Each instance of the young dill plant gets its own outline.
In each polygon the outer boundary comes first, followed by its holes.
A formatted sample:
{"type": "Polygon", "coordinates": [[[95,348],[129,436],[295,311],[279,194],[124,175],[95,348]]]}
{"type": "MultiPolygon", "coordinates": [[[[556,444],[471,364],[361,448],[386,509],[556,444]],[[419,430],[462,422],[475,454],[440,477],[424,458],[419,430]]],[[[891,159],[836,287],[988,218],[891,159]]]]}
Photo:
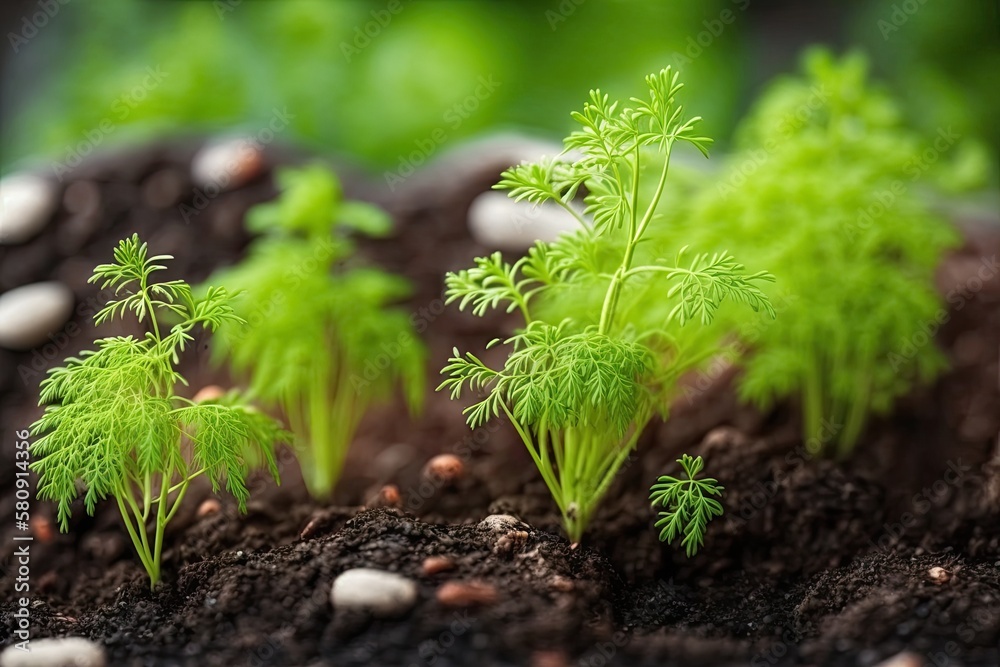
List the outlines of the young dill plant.
{"type": "Polygon", "coordinates": [[[656,527],[662,529],[658,538],[671,544],[678,535],[684,535],[681,543],[688,557],[692,557],[704,543],[704,533],[709,521],[723,514],[722,502],[710,496],[721,497],[724,488],[713,478],[696,478],[704,466],[702,458],[684,454],[678,461],[686,477],[681,479],[670,476],[661,476],[651,489],[650,498],[654,506],[661,505],[666,511],[660,512],[656,527]]]}
{"type": "Polygon", "coordinates": [[[249,493],[245,482],[252,466],[263,464],[278,479],[274,447],[285,435],[277,422],[231,396],[219,401],[194,402],[174,394],[175,385],[187,383],[175,368],[196,327],[214,330],[224,323],[240,321],[231,308],[229,293],[221,287],[210,288],[204,298],[195,298],[189,285],[179,280],[153,282],[153,274],[166,268],[160,262],[173,258],[166,255],[148,256],[147,246],[135,235],[119,243],[112,263],[97,266],[90,281],[113,289],[116,297],[95,315],[97,325],[130,314],[148,329],[143,337],[121,336],[96,340],[96,348],[65,360],[65,366],[52,369],[41,384],[40,403],[46,406],[42,416],[30,429],[39,438],[31,446],[40,499],[57,501],[60,528],[67,531],[73,502],[84,487],[84,508],[92,515],[99,500],[114,497],[128,533],[153,586],[160,580],[165,528],[177,512],[193,479],[206,475],[216,492],[223,483],[244,510],[249,493]]]}
{"type": "Polygon", "coordinates": [[[539,242],[525,256],[510,264],[499,253],[477,259],[473,268],[446,275],[447,300],[480,316],[493,307],[519,312],[525,324],[505,342],[511,351],[502,369],[492,369],[473,354],[456,351],[442,372],[448,377],[440,386],[458,400],[466,387],[486,395],[464,411],[473,429],[494,417],[506,416],[520,435],[559,508],[569,539],[579,542],[596,507],[653,415],[665,415],[680,376],[719,350],[717,342],[696,334],[699,326],[709,323],[726,298],[771,314],[771,304],[755,283],[772,279],[766,272],[749,274],[728,253],[688,255],[682,247],[671,261],[644,255],[642,240],[658,220],[654,214],[664,191],[672,148],[683,141],[705,153],[710,140],[693,132],[699,118],[684,119],[674,99],[681,86],[670,68],[647,77],[649,96],[622,107],[595,89],[582,110],[571,115],[582,127],[567,138],[563,155],[506,170],[498,186],[516,200],[557,203],[579,219],[580,230],[549,243],[539,242]],[[668,314],[654,322],[638,316],[637,287],[658,284],[657,300],[668,305],[668,314]],[[584,215],[579,215],[571,203],[581,189],[586,190],[584,215]],[[644,169],[652,170],[654,187],[639,187],[644,169]]]}
{"type": "Polygon", "coordinates": [[[745,350],[739,384],[741,396],[765,408],[789,397],[797,397],[802,405],[804,442],[811,452],[846,457],[856,446],[872,413],[884,413],[916,383],[930,380],[945,366],[942,354],[924,337],[928,326],[938,319],[942,304],[934,286],[934,273],[944,253],[958,238],[951,226],[931,210],[918,179],[925,141],[904,127],[894,102],[867,82],[867,62],[857,53],[838,60],[826,51],[813,51],[806,57],[806,76],[781,79],[768,89],[740,129],[741,149],[728,160],[718,183],[709,184],[693,199],[689,214],[665,231],[670,237],[689,239],[710,251],[737,244],[744,259],[767,266],[777,277],[782,294],[769,294],[782,313],[778,320],[747,327],[745,322],[728,321],[723,325],[738,333],[745,350]]]}
{"type": "Polygon", "coordinates": [[[218,272],[212,279],[240,290],[233,307],[248,321],[225,323],[220,330],[219,358],[225,358],[236,375],[249,378],[248,395],[268,405],[281,407],[295,436],[304,480],[313,497],[328,498],[333,491],[358,424],[371,404],[388,398],[399,385],[412,412],[421,406],[424,388],[424,349],[406,312],[391,306],[410,292],[405,279],[366,266],[357,260],[352,232],[382,237],[391,230],[391,221],[380,209],[364,203],[344,201],[339,181],[327,167],[315,165],[278,172],[279,199],[251,209],[247,223],[251,230],[260,233],[243,262],[218,272]]]}

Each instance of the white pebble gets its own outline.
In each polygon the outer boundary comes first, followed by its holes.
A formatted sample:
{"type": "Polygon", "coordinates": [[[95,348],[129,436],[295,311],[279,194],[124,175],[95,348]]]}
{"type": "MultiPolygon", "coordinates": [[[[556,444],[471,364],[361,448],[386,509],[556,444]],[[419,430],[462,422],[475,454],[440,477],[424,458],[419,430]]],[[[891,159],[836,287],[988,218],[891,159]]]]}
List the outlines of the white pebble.
{"type": "MultiPolygon", "coordinates": [[[[454,177],[494,170],[499,166],[502,170],[526,162],[533,162],[562,153],[563,149],[562,143],[516,133],[500,132],[469,140],[443,152],[432,164],[428,166],[428,170],[447,170],[454,177]]],[[[575,152],[568,155],[566,159],[575,159],[581,155],[575,152]]]]}
{"type": "Polygon", "coordinates": [[[16,645],[8,646],[0,656],[0,667],[105,667],[107,663],[103,648],[95,643],[82,637],[66,637],[60,638],[31,640],[28,644],[29,651],[20,650],[16,645]]]}
{"type": "MultiPolygon", "coordinates": [[[[191,173],[193,182],[200,188],[215,188],[221,191],[236,188],[251,180],[260,173],[263,161],[260,151],[247,139],[236,138],[218,141],[205,146],[192,158],[191,173]]],[[[206,192],[210,196],[214,196],[215,192],[206,192]]]]}
{"type": "Polygon", "coordinates": [[[906,651],[889,658],[884,661],[879,663],[876,667],[924,667],[925,661],[918,654],[906,651]]]}
{"type": "Polygon", "coordinates": [[[494,535],[505,535],[512,531],[524,531],[530,529],[530,527],[515,517],[504,514],[495,514],[488,516],[479,523],[477,527],[494,535]]]}
{"type": "Polygon", "coordinates": [[[21,243],[30,239],[44,228],[58,204],[57,187],[52,181],[38,175],[27,173],[15,173],[0,180],[0,245],[21,243]]]}
{"type": "Polygon", "coordinates": [[[558,205],[550,202],[537,205],[525,201],[516,202],[504,193],[491,191],[482,194],[474,200],[469,210],[468,219],[469,230],[474,240],[492,250],[523,251],[529,248],[537,241],[554,241],[560,234],[580,228],[580,223],[573,215],[558,205]]]}
{"type": "MultiPolygon", "coordinates": [[[[559,155],[564,149],[561,143],[513,133],[503,132],[484,136],[459,143],[434,155],[427,165],[413,172],[403,170],[388,173],[387,183],[392,191],[398,193],[392,204],[405,210],[415,207],[426,207],[430,196],[437,205],[464,196],[472,183],[481,188],[498,181],[501,172],[510,167],[526,162],[534,162],[545,156],[559,155]]],[[[570,154],[566,159],[575,159],[578,155],[570,154]]]]}
{"type": "Polygon", "coordinates": [[[31,284],[13,289],[0,295],[0,347],[18,350],[26,350],[44,343],[49,340],[48,336],[55,332],[67,322],[73,310],[74,298],[72,292],[61,283],[52,281],[31,284]]]}
{"type": "Polygon", "coordinates": [[[928,571],[928,576],[933,583],[940,585],[948,582],[952,576],[950,572],[939,566],[933,566],[928,571]]]}
{"type": "Polygon", "coordinates": [[[388,618],[399,616],[410,610],[416,603],[418,595],[417,585],[412,581],[400,575],[385,571],[368,568],[356,568],[344,572],[335,579],[331,591],[331,601],[335,609],[350,609],[368,612],[377,617],[388,618]]]}

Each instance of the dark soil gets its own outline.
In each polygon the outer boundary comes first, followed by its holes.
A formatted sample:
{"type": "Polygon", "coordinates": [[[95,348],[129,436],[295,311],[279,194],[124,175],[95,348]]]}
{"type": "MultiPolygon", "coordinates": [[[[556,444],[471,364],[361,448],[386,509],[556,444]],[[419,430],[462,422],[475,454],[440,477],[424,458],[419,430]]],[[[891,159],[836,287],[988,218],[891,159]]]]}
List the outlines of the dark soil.
{"type": "MultiPolygon", "coordinates": [[[[110,504],[88,518],[79,506],[68,534],[47,535],[53,508],[35,501],[31,568],[33,636],[81,635],[105,645],[112,665],[736,665],[873,665],[906,649],[927,665],[998,665],[1000,657],[1000,279],[975,276],[1000,250],[1000,226],[994,218],[956,220],[968,241],[941,266],[939,285],[950,309],[937,337],[953,368],[932,386],[918,390],[870,427],[851,462],[817,460],[801,447],[794,404],[763,415],[738,404],[729,385],[734,371],[720,367],[709,377],[695,378],[668,422],[652,427],[617,480],[583,544],[574,548],[562,536],[550,498],[516,435],[503,423],[468,432],[456,403],[432,393],[422,416],[410,421],[399,403],[374,409],[361,428],[335,502],[322,506],[306,497],[291,454],[282,455],[282,487],[259,478],[246,516],[224,497],[219,512],[197,515],[208,488],[193,488],[184,513],[170,525],[164,581],[153,593],[110,504]],[[683,451],[703,455],[726,489],[727,514],[710,526],[705,548],[692,560],[657,541],[646,496],[650,484],[683,451]],[[333,611],[328,599],[335,575],[357,565],[397,571],[420,582],[419,606],[402,619],[387,622],[333,611]],[[495,586],[498,598],[490,604],[458,609],[439,605],[434,592],[446,581],[477,581],[495,586]],[[437,453],[454,453],[466,462],[466,476],[450,487],[421,477],[424,462],[437,453]],[[523,543],[476,526],[491,513],[512,513],[528,525],[523,543]],[[455,570],[424,576],[420,565],[431,554],[453,558],[455,570]],[[402,509],[374,507],[385,483],[400,487],[402,509]]],[[[265,173],[244,187],[224,193],[186,223],[178,207],[196,196],[186,173],[197,143],[183,141],[110,155],[80,167],[64,184],[64,201],[45,234],[17,248],[0,247],[0,290],[43,279],[61,279],[77,292],[80,333],[48,348],[17,354],[0,350],[0,414],[4,470],[12,470],[14,434],[36,418],[37,385],[45,368],[88,345],[95,336],[85,305],[98,292],[84,280],[121,237],[136,230],[157,252],[176,255],[171,273],[194,281],[238,257],[249,240],[240,223],[247,208],[274,195],[269,167],[299,158],[270,152],[265,173]]],[[[483,251],[466,234],[465,210],[505,166],[481,159],[446,180],[415,176],[395,192],[383,191],[361,177],[345,176],[348,192],[386,205],[399,222],[394,238],[364,245],[371,258],[415,283],[408,307],[431,352],[429,369],[440,368],[453,346],[476,350],[512,324],[501,315],[477,320],[442,306],[440,277],[483,251]]],[[[192,393],[205,384],[230,381],[209,367],[203,342],[184,362],[192,393]]],[[[12,589],[13,520],[2,524],[5,591],[12,589]]],[[[0,516],[13,517],[13,474],[0,478],[0,516]]],[[[0,640],[11,642],[13,601],[5,599],[0,640]]]]}

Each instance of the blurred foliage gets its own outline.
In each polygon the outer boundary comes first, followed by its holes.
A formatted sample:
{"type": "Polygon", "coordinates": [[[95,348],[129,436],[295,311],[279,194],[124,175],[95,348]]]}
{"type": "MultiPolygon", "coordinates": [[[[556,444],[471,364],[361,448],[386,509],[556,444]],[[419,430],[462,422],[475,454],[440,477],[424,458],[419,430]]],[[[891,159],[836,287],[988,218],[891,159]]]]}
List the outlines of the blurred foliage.
{"type": "MultiPolygon", "coordinates": [[[[868,60],[856,53],[837,60],[828,51],[816,50],[806,56],[803,76],[780,78],[769,87],[738,131],[740,150],[730,155],[717,177],[680,205],[667,208],[656,247],[670,249],[682,239],[699,251],[736,250],[747,264],[765,266],[776,276],[776,285],[768,291],[778,313],[776,321],[719,318],[739,339],[730,360],[744,366],[740,389],[743,397],[765,406],[794,395],[801,397],[806,442],[812,451],[851,452],[872,412],[884,412],[917,381],[931,379],[944,365],[931,339],[944,311],[932,279],[943,252],[958,240],[953,228],[931,211],[925,191],[947,170],[949,152],[959,139],[944,132],[924,137],[902,127],[900,111],[892,99],[868,81],[868,60]]],[[[982,171],[971,170],[969,182],[981,182],[982,171]]]]}
{"type": "MultiPolygon", "coordinates": [[[[276,107],[293,115],[292,133],[281,140],[305,143],[319,150],[352,153],[377,165],[392,166],[419,141],[441,127],[448,141],[502,124],[560,133],[570,124],[566,112],[595,84],[614,93],[637,72],[661,66],[665,55],[680,50],[710,7],[670,3],[552,3],[551,9],[534,3],[444,2],[321,2],[306,0],[151,3],[132,0],[104,0],[72,7],[77,25],[68,40],[45,45],[59,53],[60,75],[38,82],[36,94],[3,135],[7,158],[43,153],[59,158],[108,117],[116,128],[101,141],[161,131],[202,131],[224,128],[252,131],[264,125],[276,107]],[[140,89],[148,66],[166,73],[161,83],[140,89]],[[631,38],[606,49],[608,39],[627,32],[631,38]],[[137,94],[124,109],[114,103],[134,90],[137,94]],[[494,90],[483,96],[482,79],[492,81],[494,90]]],[[[735,48],[734,32],[689,65],[693,72],[716,72],[699,106],[734,108],[735,72],[719,76],[735,48]]],[[[721,125],[732,120],[716,114],[721,125]]]]}
{"type": "Polygon", "coordinates": [[[998,3],[987,0],[970,0],[960,3],[945,3],[891,0],[871,0],[858,5],[849,33],[853,41],[864,46],[876,65],[876,71],[881,77],[894,83],[894,91],[910,121],[926,133],[933,133],[940,125],[951,125],[962,137],[977,137],[987,142],[993,151],[992,165],[996,165],[996,150],[1000,145],[1000,125],[996,121],[1000,114],[1000,52],[998,3]]]}
{"type": "Polygon", "coordinates": [[[410,293],[407,280],[365,265],[356,255],[356,233],[377,237],[388,235],[392,222],[382,210],[362,202],[345,201],[337,176],[322,165],[277,171],[281,197],[250,209],[247,222],[251,230],[261,234],[240,264],[217,271],[211,279],[234,289],[233,309],[246,321],[222,324],[215,349],[216,360],[225,360],[236,376],[249,380],[249,395],[269,406],[280,406],[296,438],[304,481],[315,498],[328,498],[333,491],[358,424],[371,405],[389,399],[399,388],[412,412],[418,410],[423,402],[425,350],[406,311],[394,306],[410,293]]]}
{"type": "Polygon", "coordinates": [[[1000,136],[995,120],[1000,109],[1000,49],[996,49],[996,8],[980,0],[960,4],[877,2],[817,3],[807,9],[790,2],[759,6],[747,0],[707,0],[701,3],[666,3],[649,0],[437,1],[206,0],[202,1],[103,0],[65,5],[47,28],[15,55],[6,72],[6,110],[16,118],[2,129],[3,166],[30,155],[65,160],[73,151],[171,132],[257,131],[279,110],[295,117],[280,141],[307,145],[312,151],[348,153],[377,167],[395,167],[421,142],[443,131],[433,150],[488,128],[516,127],[560,137],[571,125],[565,110],[577,106],[593,86],[618,96],[628,93],[634,74],[671,65],[689,81],[712,83],[691,89],[689,106],[703,111],[705,132],[727,146],[738,117],[761,83],[792,66],[783,60],[813,40],[855,44],[872,55],[875,69],[904,104],[907,122],[928,133],[951,126],[965,138],[982,137],[992,149],[966,141],[959,150],[970,173],[994,155],[1000,136]],[[149,69],[164,73],[162,80],[147,86],[149,69]],[[789,23],[804,12],[812,24],[789,23]],[[816,17],[842,17],[835,27],[816,17]]]}

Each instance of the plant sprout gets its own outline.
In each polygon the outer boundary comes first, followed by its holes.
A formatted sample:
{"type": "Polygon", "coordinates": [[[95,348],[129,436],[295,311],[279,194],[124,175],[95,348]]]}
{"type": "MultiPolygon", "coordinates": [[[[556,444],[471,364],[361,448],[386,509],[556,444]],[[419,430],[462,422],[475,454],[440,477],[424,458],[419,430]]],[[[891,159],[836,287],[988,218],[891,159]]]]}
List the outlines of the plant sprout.
{"type": "Polygon", "coordinates": [[[685,454],[678,460],[686,478],[680,479],[669,476],[661,476],[651,489],[650,498],[654,506],[660,505],[667,510],[660,512],[656,527],[662,529],[658,538],[671,544],[678,535],[684,535],[681,543],[688,557],[692,557],[704,543],[704,534],[707,523],[715,517],[723,515],[723,508],[720,502],[711,496],[721,497],[724,489],[714,478],[696,479],[704,466],[702,458],[685,454]]]}
{"type": "Polygon", "coordinates": [[[112,263],[97,266],[90,281],[115,290],[115,297],[95,317],[97,325],[130,314],[149,329],[142,338],[122,336],[96,340],[97,349],[66,359],[65,366],[52,369],[41,384],[40,404],[46,405],[43,416],[30,427],[33,434],[41,436],[30,446],[35,462],[30,467],[39,474],[38,498],[57,502],[60,530],[67,531],[73,503],[83,485],[86,511],[93,515],[99,500],[114,497],[128,533],[153,586],[160,580],[165,527],[175,516],[193,479],[205,475],[216,492],[223,483],[244,511],[249,493],[245,482],[252,465],[262,462],[277,481],[274,447],[284,434],[277,422],[230,397],[222,401],[194,402],[174,394],[174,386],[187,383],[175,367],[196,326],[212,330],[227,322],[240,322],[230,304],[230,296],[224,288],[209,288],[204,298],[196,299],[184,281],[152,282],[153,273],[166,268],[159,262],[173,258],[167,255],[148,256],[147,246],[136,234],[117,245],[112,263]]]}
{"type": "Polygon", "coordinates": [[[537,203],[553,201],[577,217],[582,228],[551,243],[538,242],[526,256],[508,264],[499,253],[475,260],[475,267],[446,275],[447,301],[480,316],[492,307],[520,313],[525,325],[503,343],[511,349],[503,369],[490,368],[472,353],[453,352],[440,387],[459,399],[465,387],[487,395],[464,411],[472,429],[501,414],[509,419],[528,449],[560,511],[569,539],[579,542],[599,502],[654,413],[666,414],[680,376],[718,351],[717,341],[686,335],[691,320],[707,325],[726,298],[772,314],[771,304],[755,283],[772,279],[766,272],[749,273],[727,253],[691,254],[681,247],[671,262],[653,256],[647,264],[637,262],[645,235],[658,222],[654,214],[665,188],[671,151],[678,142],[690,143],[705,154],[710,140],[693,132],[699,118],[685,120],[674,99],[681,86],[670,68],[648,77],[649,97],[622,108],[599,91],[591,91],[590,101],[572,117],[582,126],[566,140],[567,152],[555,158],[506,170],[497,188],[508,190],[512,198],[537,203]],[[633,317],[635,285],[659,284],[658,299],[669,305],[667,315],[651,325],[633,317]],[[644,167],[655,171],[655,187],[647,193],[639,184],[644,167]],[[570,203],[584,187],[587,220],[570,203]],[[599,284],[600,300],[588,298],[599,284]],[[580,152],[579,160],[570,161],[568,151],[580,152]]]}
{"type": "Polygon", "coordinates": [[[409,294],[405,279],[359,264],[350,231],[381,237],[391,230],[391,221],[378,207],[344,200],[337,178],[326,167],[315,165],[277,173],[282,195],[275,201],[251,209],[247,225],[264,235],[252,245],[248,258],[212,278],[241,290],[233,306],[248,322],[223,325],[219,358],[226,358],[237,375],[249,375],[249,395],[269,405],[281,406],[296,437],[305,482],[313,497],[329,498],[340,476],[346,453],[363,415],[372,403],[388,398],[401,384],[411,411],[420,407],[424,388],[424,347],[406,313],[390,305],[409,294]]]}

